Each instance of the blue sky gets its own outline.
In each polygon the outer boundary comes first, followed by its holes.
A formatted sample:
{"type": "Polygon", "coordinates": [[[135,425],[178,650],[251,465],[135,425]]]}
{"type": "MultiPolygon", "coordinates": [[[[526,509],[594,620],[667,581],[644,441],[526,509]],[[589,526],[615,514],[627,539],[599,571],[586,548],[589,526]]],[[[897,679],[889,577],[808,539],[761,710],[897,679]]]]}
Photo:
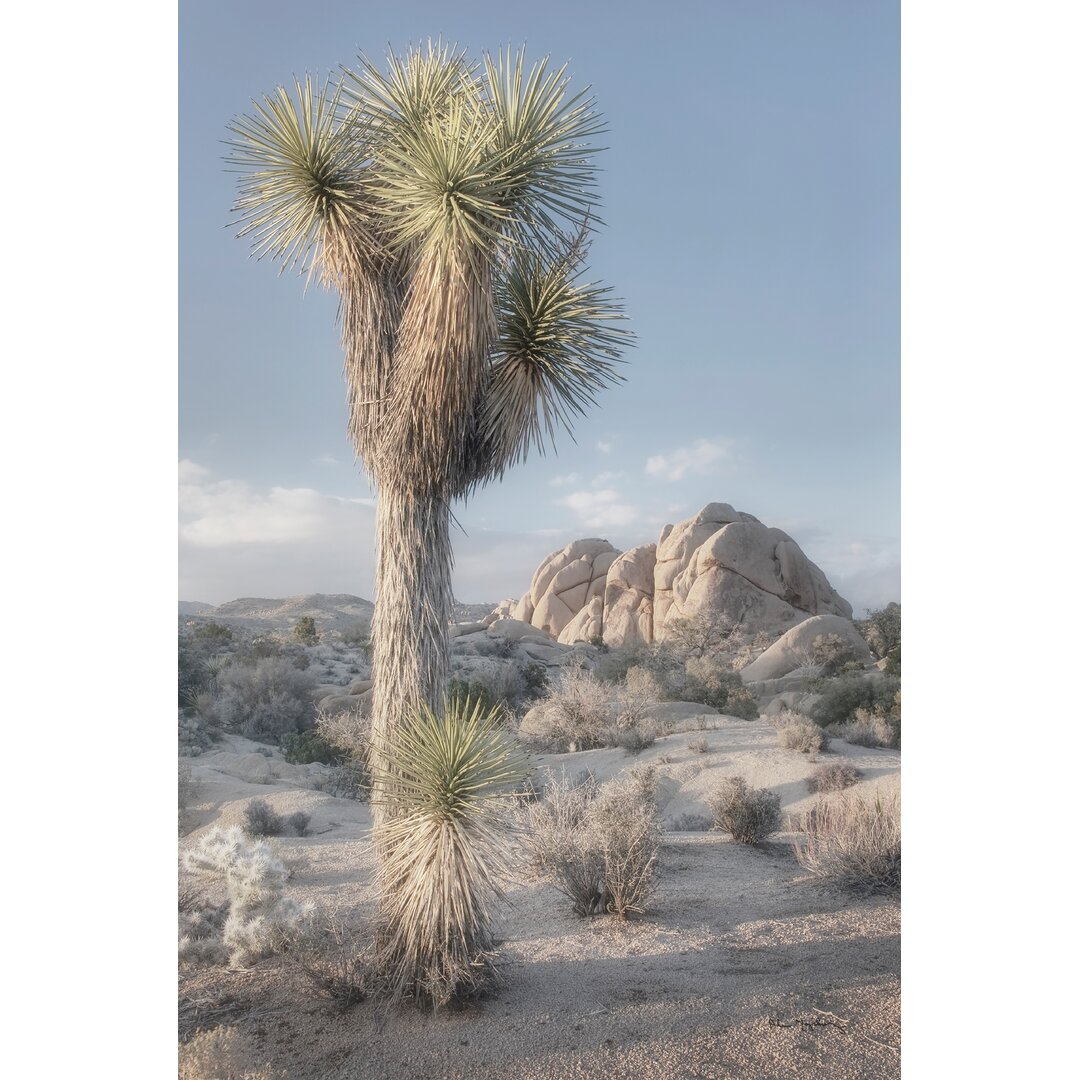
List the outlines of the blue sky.
{"type": "Polygon", "coordinates": [[[686,518],[710,500],[728,502],[790,532],[858,610],[899,596],[899,12],[892,2],[547,3],[543,7],[496,3],[293,4],[187,1],[180,7],[180,318],[181,598],[220,602],[238,596],[324,591],[372,595],[373,499],[345,436],[345,401],[333,298],[254,260],[228,227],[234,180],[221,161],[227,121],[293,73],[326,72],[364,52],[374,56],[440,35],[478,52],[525,41],[532,56],[569,61],[577,82],[590,83],[610,127],[600,159],[603,229],[592,248],[591,271],[622,295],[637,341],[624,369],[627,382],[609,391],[553,457],[533,459],[458,509],[456,591],[467,602],[521,595],[539,558],[577,536],[605,536],[620,548],[655,540],[664,522],[686,518]]]}

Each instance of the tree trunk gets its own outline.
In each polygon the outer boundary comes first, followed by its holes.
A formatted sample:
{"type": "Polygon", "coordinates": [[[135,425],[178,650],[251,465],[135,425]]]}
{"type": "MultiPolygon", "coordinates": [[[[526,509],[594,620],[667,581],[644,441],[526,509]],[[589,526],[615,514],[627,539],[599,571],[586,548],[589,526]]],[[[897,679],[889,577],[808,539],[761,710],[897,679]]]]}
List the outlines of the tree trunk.
{"type": "MultiPolygon", "coordinates": [[[[448,500],[399,491],[385,484],[379,492],[377,506],[377,557],[375,610],[372,627],[373,649],[372,762],[380,772],[388,766],[382,755],[382,741],[402,714],[423,702],[439,710],[448,675],[448,626],[452,611],[450,512],[448,500]]],[[[375,790],[374,817],[376,825],[386,816],[375,790]]]]}

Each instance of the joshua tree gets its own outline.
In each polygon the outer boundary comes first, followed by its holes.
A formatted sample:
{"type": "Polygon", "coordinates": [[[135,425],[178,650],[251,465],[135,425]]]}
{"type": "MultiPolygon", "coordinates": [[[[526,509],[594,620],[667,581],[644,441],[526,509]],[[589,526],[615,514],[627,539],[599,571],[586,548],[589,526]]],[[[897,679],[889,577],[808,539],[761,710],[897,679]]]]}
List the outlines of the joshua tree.
{"type": "Polygon", "coordinates": [[[614,366],[627,336],[609,290],[581,279],[596,197],[588,140],[604,129],[587,92],[571,94],[566,67],[553,70],[545,59],[527,68],[523,51],[471,61],[463,51],[432,44],[399,57],[390,54],[385,72],[367,60],[324,82],[308,77],[255,103],[253,113],[232,122],[229,161],[242,172],[236,210],[257,254],[304,271],[338,293],[352,441],[378,492],[376,606],[373,629],[373,740],[378,748],[397,719],[421,705],[439,710],[448,668],[447,629],[451,614],[451,505],[545,445],[593,402],[597,391],[618,378],[614,366]]]}

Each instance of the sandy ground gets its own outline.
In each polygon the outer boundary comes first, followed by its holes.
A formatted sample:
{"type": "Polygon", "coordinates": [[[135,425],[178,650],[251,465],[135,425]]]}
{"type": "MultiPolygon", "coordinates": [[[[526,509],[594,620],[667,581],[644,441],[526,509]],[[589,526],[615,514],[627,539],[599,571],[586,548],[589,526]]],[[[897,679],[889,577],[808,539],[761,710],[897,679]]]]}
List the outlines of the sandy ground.
{"type": "MultiPolygon", "coordinates": [[[[716,832],[667,833],[662,850],[662,878],[647,916],[628,924],[572,916],[567,900],[550,885],[524,880],[512,883],[499,931],[505,988],[486,999],[435,1014],[365,1002],[343,1012],[272,959],[240,973],[204,968],[180,973],[181,1032],[226,1023],[243,1034],[251,1065],[270,1063],[289,1078],[558,1078],[564,1077],[693,1078],[883,1078],[899,1076],[899,903],[892,897],[858,898],[806,878],[791,854],[789,833],[755,849],[738,845],[716,832]]],[[[238,822],[249,798],[263,797],[280,812],[310,811],[314,836],[275,840],[294,869],[290,892],[344,918],[373,912],[373,864],[367,806],[296,786],[293,778],[252,785],[229,775],[230,760],[253,749],[245,740],[230,740],[210,763],[191,762],[200,788],[184,847],[211,825],[238,822]]],[[[770,724],[709,716],[709,752],[700,755],[687,747],[701,732],[669,735],[636,757],[618,749],[538,757],[540,767],[591,769],[602,779],[634,764],[656,764],[670,798],[661,817],[705,812],[704,793],[726,774],[780,791],[784,808],[795,812],[811,802],[804,780],[817,763],[778,747],[770,724]]],[[[822,762],[844,756],[866,773],[865,785],[896,784],[900,754],[835,743],[822,762]]]]}

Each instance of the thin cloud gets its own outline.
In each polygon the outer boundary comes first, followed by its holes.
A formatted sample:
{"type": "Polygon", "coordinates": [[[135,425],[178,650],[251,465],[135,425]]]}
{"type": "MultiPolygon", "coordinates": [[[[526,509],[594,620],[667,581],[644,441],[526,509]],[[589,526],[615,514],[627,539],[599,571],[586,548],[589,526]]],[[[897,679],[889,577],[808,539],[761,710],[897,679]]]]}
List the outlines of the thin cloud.
{"type": "Polygon", "coordinates": [[[646,474],[652,477],[669,481],[678,481],[689,475],[703,475],[717,471],[715,467],[732,459],[732,449],[730,443],[724,440],[702,438],[687,446],[680,447],[669,452],[652,456],[647,459],[645,467],[646,474]]]}
{"type": "Polygon", "coordinates": [[[618,492],[611,488],[596,490],[579,490],[557,500],[558,504],[572,510],[580,525],[587,528],[598,529],[627,526],[638,520],[640,515],[638,508],[624,501],[618,492]]]}

